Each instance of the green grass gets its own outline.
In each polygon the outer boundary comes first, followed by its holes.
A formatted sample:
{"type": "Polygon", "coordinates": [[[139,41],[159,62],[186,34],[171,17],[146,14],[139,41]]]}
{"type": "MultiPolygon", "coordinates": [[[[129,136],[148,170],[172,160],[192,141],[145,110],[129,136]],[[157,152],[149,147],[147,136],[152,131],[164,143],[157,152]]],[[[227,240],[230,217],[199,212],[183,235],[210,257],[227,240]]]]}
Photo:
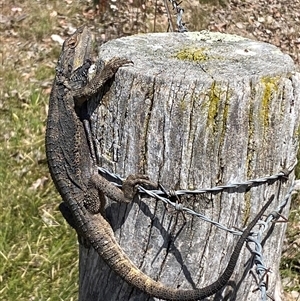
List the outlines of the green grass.
{"type": "MultiPolygon", "coordinates": [[[[9,97],[4,100],[0,113],[1,142],[0,157],[0,217],[1,221],[0,236],[0,266],[1,300],[30,300],[33,296],[38,300],[70,300],[76,295],[78,274],[77,267],[77,257],[76,236],[64,221],[57,209],[60,199],[54,188],[49,176],[44,149],[44,139],[47,97],[43,95],[40,90],[33,85],[30,89],[28,101],[24,101],[15,97],[9,97]]],[[[20,87],[18,93],[22,95],[22,84],[20,87]]]]}
{"type": "MultiPolygon", "coordinates": [[[[61,47],[50,41],[49,45],[42,41],[54,33],[55,21],[50,18],[46,3],[33,1],[19,3],[25,13],[30,15],[22,24],[18,24],[11,29],[15,32],[15,37],[5,36],[4,30],[1,39],[1,50],[3,58],[0,76],[0,216],[1,223],[0,232],[0,300],[76,300],[78,288],[78,267],[77,240],[76,235],[65,222],[58,210],[58,205],[61,201],[50,178],[46,160],[44,142],[46,115],[50,88],[42,89],[40,84],[44,81],[49,82],[53,80],[55,63],[61,47]]],[[[3,7],[3,13],[10,14],[13,4],[8,2],[7,6],[3,7]]]]}

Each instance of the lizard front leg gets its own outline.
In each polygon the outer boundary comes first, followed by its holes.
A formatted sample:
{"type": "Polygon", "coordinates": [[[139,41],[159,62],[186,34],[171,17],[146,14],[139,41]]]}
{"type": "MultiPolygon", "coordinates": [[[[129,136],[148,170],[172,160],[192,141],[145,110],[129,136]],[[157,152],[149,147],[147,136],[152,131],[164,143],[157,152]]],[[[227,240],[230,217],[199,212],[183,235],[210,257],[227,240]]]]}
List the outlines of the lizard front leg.
{"type": "Polygon", "coordinates": [[[81,88],[74,91],[74,95],[75,105],[78,109],[81,107],[83,103],[101,91],[107,81],[113,77],[120,67],[133,62],[129,60],[124,58],[113,58],[105,63],[104,67],[97,70],[95,75],[88,83],[88,84],[81,88]]]}

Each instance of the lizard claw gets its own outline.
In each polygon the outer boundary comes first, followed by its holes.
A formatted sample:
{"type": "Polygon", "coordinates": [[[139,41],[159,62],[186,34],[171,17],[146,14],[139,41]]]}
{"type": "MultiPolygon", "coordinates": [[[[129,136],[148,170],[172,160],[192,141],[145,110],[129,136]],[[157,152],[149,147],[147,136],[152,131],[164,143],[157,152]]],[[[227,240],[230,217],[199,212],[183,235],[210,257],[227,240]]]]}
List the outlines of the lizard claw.
{"type": "Polygon", "coordinates": [[[134,175],[129,175],[123,183],[122,188],[122,190],[124,194],[125,199],[131,202],[137,192],[138,187],[136,186],[140,185],[144,185],[149,186],[153,188],[157,188],[157,184],[153,183],[155,182],[150,181],[148,176],[143,174],[132,174],[134,175]]]}
{"type": "Polygon", "coordinates": [[[133,62],[131,60],[124,58],[115,57],[109,60],[109,61],[105,63],[105,68],[111,68],[111,71],[112,69],[114,73],[121,67],[128,64],[133,64],[133,62]]]}

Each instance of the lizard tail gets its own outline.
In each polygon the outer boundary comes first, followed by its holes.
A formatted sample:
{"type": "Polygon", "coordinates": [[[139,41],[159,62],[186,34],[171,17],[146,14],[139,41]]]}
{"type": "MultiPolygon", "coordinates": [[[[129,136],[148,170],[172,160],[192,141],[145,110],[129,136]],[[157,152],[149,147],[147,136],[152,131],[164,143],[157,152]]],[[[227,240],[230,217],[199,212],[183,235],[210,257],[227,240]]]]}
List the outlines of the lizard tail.
{"type": "Polygon", "coordinates": [[[190,301],[203,299],[216,293],[226,285],[230,278],[233,272],[243,245],[250,233],[252,229],[268,207],[274,198],[271,197],[261,210],[251,222],[240,237],[236,245],[226,268],[221,276],[213,283],[205,287],[197,289],[176,289],[166,286],[159,282],[155,281],[138,269],[123,251],[115,239],[114,234],[108,222],[100,215],[94,215],[88,219],[91,223],[93,230],[89,230],[87,233],[95,233],[94,237],[90,237],[90,240],[94,248],[97,252],[115,272],[127,282],[132,285],[151,296],[165,300],[176,301],[190,301]]]}

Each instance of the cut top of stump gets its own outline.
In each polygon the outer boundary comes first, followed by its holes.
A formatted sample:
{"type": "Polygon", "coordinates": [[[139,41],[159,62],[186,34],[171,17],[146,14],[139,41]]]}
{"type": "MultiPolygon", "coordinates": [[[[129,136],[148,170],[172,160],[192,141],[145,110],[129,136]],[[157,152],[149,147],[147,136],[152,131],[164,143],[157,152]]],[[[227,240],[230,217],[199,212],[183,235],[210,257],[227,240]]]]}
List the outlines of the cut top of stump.
{"type": "Polygon", "coordinates": [[[101,59],[107,60],[113,56],[125,57],[131,59],[134,64],[135,72],[152,77],[159,78],[161,75],[165,81],[168,77],[173,80],[174,78],[182,81],[186,80],[190,82],[200,78],[204,81],[217,80],[217,81],[234,80],[252,77],[276,76],[290,73],[295,71],[295,67],[292,59],[287,55],[282,53],[278,48],[273,45],[244,38],[238,36],[205,31],[199,32],[175,33],[156,33],[130,36],[111,41],[102,46],[99,53],[101,59]]]}

